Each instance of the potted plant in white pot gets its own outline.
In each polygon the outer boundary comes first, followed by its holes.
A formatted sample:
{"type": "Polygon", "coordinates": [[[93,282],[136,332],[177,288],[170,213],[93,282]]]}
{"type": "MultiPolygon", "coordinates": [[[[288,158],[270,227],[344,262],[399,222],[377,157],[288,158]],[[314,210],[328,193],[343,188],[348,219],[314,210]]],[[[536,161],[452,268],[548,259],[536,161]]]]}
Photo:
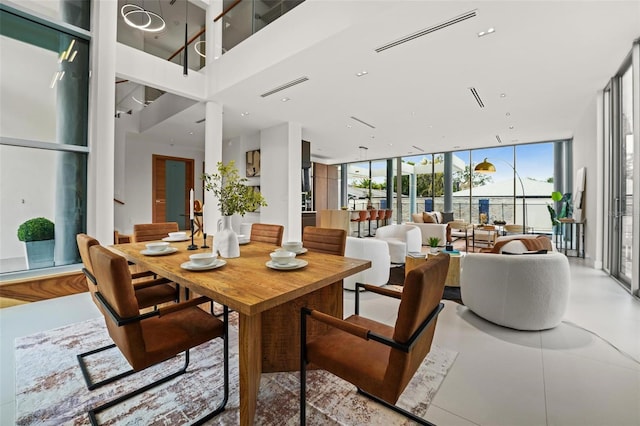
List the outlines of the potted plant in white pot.
{"type": "Polygon", "coordinates": [[[252,212],[267,204],[263,196],[251,187],[246,185],[247,179],[240,176],[233,160],[226,164],[217,162],[217,173],[210,174],[203,173],[202,178],[205,184],[205,189],[212,192],[217,199],[217,204],[222,217],[222,224],[221,228],[214,237],[214,249],[218,251],[222,257],[229,258],[239,257],[240,253],[238,238],[231,225],[231,218],[234,213],[243,216],[248,212],[252,212]]]}
{"type": "Polygon", "coordinates": [[[55,242],[54,237],[55,235],[53,222],[43,217],[38,217],[26,221],[20,225],[17,231],[17,235],[19,240],[24,242],[28,269],[44,268],[54,266],[54,254],[55,242]]]}
{"type": "Polygon", "coordinates": [[[433,254],[437,254],[438,252],[438,247],[440,242],[440,238],[436,237],[429,237],[428,242],[428,243],[430,247],[430,252],[433,254]]]}

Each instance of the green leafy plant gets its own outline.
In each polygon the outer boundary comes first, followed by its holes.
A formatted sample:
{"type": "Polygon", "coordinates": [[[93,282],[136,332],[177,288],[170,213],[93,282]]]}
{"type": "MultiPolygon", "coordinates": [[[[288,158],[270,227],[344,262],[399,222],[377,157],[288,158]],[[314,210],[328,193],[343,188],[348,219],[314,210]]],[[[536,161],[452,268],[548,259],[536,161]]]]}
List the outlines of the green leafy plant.
{"type": "Polygon", "coordinates": [[[26,221],[20,225],[17,231],[17,236],[20,241],[28,242],[48,240],[54,239],[55,232],[54,231],[54,223],[51,221],[43,217],[38,217],[26,221]]]}
{"type": "Polygon", "coordinates": [[[252,212],[256,210],[261,206],[267,206],[265,199],[261,194],[245,184],[249,180],[240,176],[233,160],[226,164],[219,162],[217,164],[217,173],[209,174],[203,173],[201,177],[205,184],[205,190],[213,192],[218,201],[218,207],[222,215],[226,216],[230,216],[237,213],[243,216],[248,212],[252,212]]]}
{"type": "Polygon", "coordinates": [[[429,237],[428,242],[428,243],[430,247],[434,248],[438,247],[440,242],[440,238],[436,237],[429,237]]]}
{"type": "MultiPolygon", "coordinates": [[[[559,225],[558,217],[556,212],[554,208],[550,205],[547,205],[547,209],[548,209],[552,225],[553,226],[559,225]]],[[[562,200],[563,198],[563,194],[557,191],[553,191],[551,195],[551,197],[554,202],[558,202],[562,200]]]]}

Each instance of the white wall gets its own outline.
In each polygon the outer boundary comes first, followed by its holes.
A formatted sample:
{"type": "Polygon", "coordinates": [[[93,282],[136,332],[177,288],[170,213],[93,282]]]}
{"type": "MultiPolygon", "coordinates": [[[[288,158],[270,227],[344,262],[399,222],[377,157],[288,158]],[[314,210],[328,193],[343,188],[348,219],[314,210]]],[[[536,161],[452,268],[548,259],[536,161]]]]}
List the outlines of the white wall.
{"type": "Polygon", "coordinates": [[[582,167],[586,167],[586,179],[583,203],[583,217],[586,221],[585,230],[585,259],[593,267],[596,260],[596,248],[604,243],[597,240],[597,235],[602,235],[595,230],[603,225],[598,222],[598,204],[604,201],[597,198],[597,172],[598,162],[603,160],[596,157],[597,147],[597,93],[594,93],[574,131],[573,150],[573,177],[575,186],[576,171],[582,167]]]}
{"type": "Polygon", "coordinates": [[[204,160],[204,152],[175,145],[174,146],[154,140],[149,140],[143,135],[129,132],[126,136],[125,181],[126,181],[125,190],[124,205],[115,204],[115,229],[122,233],[132,233],[133,224],[140,223],[152,223],[152,154],[194,159],[194,182],[196,199],[200,199],[201,182],[199,177],[202,173],[202,164],[204,160]]]}
{"type": "Polygon", "coordinates": [[[261,156],[261,190],[269,206],[261,208],[261,222],[280,224],[285,226],[283,241],[292,240],[301,240],[301,149],[302,134],[301,125],[294,123],[287,123],[285,124],[262,130],[260,134],[261,156]]]}

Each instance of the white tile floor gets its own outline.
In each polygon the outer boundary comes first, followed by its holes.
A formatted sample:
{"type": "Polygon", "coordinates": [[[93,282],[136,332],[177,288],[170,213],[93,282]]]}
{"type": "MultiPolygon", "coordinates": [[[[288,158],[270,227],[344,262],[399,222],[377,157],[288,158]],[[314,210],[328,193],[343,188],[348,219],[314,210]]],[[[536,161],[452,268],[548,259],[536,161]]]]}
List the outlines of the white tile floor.
{"type": "MultiPolygon", "coordinates": [[[[448,301],[440,317],[436,332],[435,343],[460,353],[428,411],[427,418],[438,425],[579,425],[640,426],[640,364],[628,359],[606,343],[586,331],[565,323],[552,330],[541,332],[520,332],[493,325],[476,316],[464,307],[448,301]]],[[[569,307],[564,319],[599,334],[636,359],[640,359],[640,303],[602,272],[584,267],[572,259],[572,289],[569,307]]],[[[99,316],[87,293],[0,310],[1,351],[0,398],[1,406],[0,425],[14,424],[14,338],[20,336],[99,316]]],[[[392,324],[395,320],[397,301],[390,301],[371,294],[362,294],[361,314],[392,324]]],[[[345,294],[345,314],[353,312],[353,292],[345,294]]]]}

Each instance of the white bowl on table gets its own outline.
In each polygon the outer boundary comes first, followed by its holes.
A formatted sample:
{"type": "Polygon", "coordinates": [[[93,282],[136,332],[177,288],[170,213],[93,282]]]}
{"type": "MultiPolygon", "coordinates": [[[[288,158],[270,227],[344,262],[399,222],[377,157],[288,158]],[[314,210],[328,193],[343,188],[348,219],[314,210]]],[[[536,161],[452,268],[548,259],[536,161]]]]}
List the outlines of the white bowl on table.
{"type": "Polygon", "coordinates": [[[213,264],[217,259],[217,253],[210,252],[206,253],[200,253],[194,254],[189,256],[191,264],[198,266],[205,266],[213,264]]]}
{"type": "Polygon", "coordinates": [[[150,243],[146,244],[146,247],[149,252],[156,253],[162,252],[168,249],[170,244],[167,242],[152,242],[154,243],[150,243]]]}
{"type": "Polygon", "coordinates": [[[273,264],[281,266],[287,265],[295,259],[296,253],[284,250],[278,250],[271,253],[270,254],[273,264]]]}
{"type": "Polygon", "coordinates": [[[302,249],[303,244],[302,242],[294,241],[288,241],[284,243],[283,242],[282,246],[285,250],[296,253],[300,252],[302,249]]]}

